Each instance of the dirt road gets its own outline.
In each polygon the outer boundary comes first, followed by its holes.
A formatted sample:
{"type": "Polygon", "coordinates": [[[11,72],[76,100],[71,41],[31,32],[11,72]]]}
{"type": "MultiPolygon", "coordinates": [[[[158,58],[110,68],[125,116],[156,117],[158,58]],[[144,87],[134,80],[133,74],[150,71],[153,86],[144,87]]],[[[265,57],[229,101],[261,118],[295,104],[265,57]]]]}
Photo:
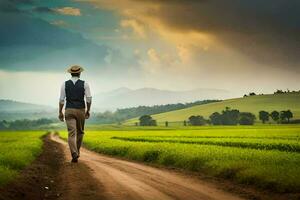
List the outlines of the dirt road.
{"type": "MultiPolygon", "coordinates": [[[[212,199],[227,200],[225,199],[236,200],[241,199],[240,197],[218,189],[212,184],[180,173],[148,166],[141,164],[113,158],[92,152],[83,148],[81,151],[80,164],[86,164],[92,171],[92,175],[95,179],[97,183],[95,183],[96,187],[100,187],[96,190],[92,190],[96,193],[100,193],[101,199],[116,200],[140,200],[144,199],[151,200],[168,200],[172,199],[195,200],[207,200],[212,199]]],[[[70,158],[69,151],[66,142],[57,137],[58,136],[51,135],[51,140],[55,141],[63,146],[64,152],[67,159],[70,158]]],[[[77,189],[75,188],[68,193],[73,194],[73,197],[69,196],[73,200],[76,196],[77,189]]],[[[87,177],[81,177],[81,184],[84,184],[85,178],[87,177]]],[[[73,169],[77,164],[73,164],[73,169]]]]}

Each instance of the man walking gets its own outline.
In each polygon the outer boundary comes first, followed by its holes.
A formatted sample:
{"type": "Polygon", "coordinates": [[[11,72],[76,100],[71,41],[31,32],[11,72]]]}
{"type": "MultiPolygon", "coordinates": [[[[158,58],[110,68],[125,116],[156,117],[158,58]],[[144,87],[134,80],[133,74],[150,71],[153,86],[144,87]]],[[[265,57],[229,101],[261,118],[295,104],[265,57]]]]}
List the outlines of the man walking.
{"type": "Polygon", "coordinates": [[[80,75],[84,70],[82,67],[76,65],[69,67],[68,71],[72,76],[70,80],[64,82],[61,88],[59,104],[59,119],[63,122],[65,117],[68,133],[68,142],[71,153],[72,158],[71,162],[76,163],[80,155],[80,149],[84,133],[84,129],[85,119],[88,119],[90,116],[91,98],[92,100],[90,89],[88,84],[84,81],[80,79],[80,75]],[[65,99],[66,100],[65,113],[64,117],[63,110],[65,99]]]}

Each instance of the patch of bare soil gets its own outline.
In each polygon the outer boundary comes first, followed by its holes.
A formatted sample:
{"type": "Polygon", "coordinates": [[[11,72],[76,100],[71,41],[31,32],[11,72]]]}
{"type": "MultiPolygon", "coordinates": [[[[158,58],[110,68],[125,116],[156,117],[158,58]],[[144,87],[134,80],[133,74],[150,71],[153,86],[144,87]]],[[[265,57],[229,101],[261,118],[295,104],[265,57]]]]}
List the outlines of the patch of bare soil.
{"type": "Polygon", "coordinates": [[[85,165],[81,163],[75,164],[71,164],[69,160],[66,160],[64,147],[60,144],[51,140],[50,139],[50,135],[43,137],[44,144],[42,153],[32,164],[22,171],[18,177],[12,182],[5,186],[0,188],[0,200],[41,200],[68,199],[72,200],[79,199],[85,199],[89,200],[100,199],[104,199],[98,194],[101,194],[101,187],[91,175],[91,170],[85,165]]]}

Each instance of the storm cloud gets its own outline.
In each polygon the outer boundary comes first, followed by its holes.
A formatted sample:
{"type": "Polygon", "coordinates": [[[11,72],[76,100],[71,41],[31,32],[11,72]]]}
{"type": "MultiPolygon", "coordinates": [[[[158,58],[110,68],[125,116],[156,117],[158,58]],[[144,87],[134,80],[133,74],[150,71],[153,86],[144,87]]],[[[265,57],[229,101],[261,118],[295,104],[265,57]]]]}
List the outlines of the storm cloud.
{"type": "Polygon", "coordinates": [[[165,29],[180,33],[196,32],[214,37],[219,44],[231,49],[236,52],[251,59],[255,62],[265,65],[282,65],[291,69],[295,69],[299,68],[300,61],[299,57],[300,53],[300,1],[296,0],[253,0],[249,1],[245,0],[229,0],[225,1],[215,0],[123,0],[119,1],[113,0],[108,2],[103,0],[81,0],[84,2],[90,2],[96,5],[100,8],[105,8],[117,11],[122,15],[131,19],[135,19],[141,23],[150,24],[159,23],[165,29]]]}
{"type": "Polygon", "coordinates": [[[299,63],[300,47],[300,1],[294,0],[285,1],[281,0],[254,0],[250,1],[240,0],[230,0],[226,1],[212,0],[204,1],[190,1],[190,4],[185,1],[174,1],[173,6],[171,1],[161,1],[161,7],[160,12],[155,13],[163,20],[166,25],[176,29],[185,31],[194,30],[212,34],[217,36],[220,40],[233,48],[258,61],[267,63],[278,62],[291,64],[294,66],[299,63]]]}
{"type": "MultiPolygon", "coordinates": [[[[64,70],[68,65],[76,63],[96,68],[99,64],[103,64],[110,48],[103,45],[98,45],[89,40],[82,37],[79,33],[75,33],[59,27],[39,18],[33,17],[30,12],[19,8],[20,5],[26,3],[34,6],[33,1],[17,0],[12,1],[2,1],[0,5],[0,69],[4,70],[31,71],[51,71],[64,70]]],[[[39,7],[38,11],[49,12],[49,10],[45,7],[39,7]]]]}

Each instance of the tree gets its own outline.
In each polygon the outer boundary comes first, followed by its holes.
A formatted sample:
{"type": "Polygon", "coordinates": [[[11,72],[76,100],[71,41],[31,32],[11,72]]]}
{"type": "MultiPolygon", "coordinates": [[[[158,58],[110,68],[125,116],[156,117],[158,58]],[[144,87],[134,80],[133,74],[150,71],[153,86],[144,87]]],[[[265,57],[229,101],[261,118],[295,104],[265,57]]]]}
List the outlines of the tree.
{"type": "Polygon", "coordinates": [[[233,109],[233,110],[228,107],[226,107],[225,110],[223,110],[221,114],[218,112],[214,112],[214,113],[210,115],[210,122],[214,125],[237,125],[239,122],[240,114],[239,110],[235,109],[233,109]]]}
{"type": "Polygon", "coordinates": [[[253,125],[255,121],[256,118],[255,115],[249,112],[242,112],[240,113],[239,124],[242,125],[253,125]]]}
{"type": "Polygon", "coordinates": [[[236,125],[238,124],[239,114],[240,113],[239,110],[235,109],[232,110],[228,107],[226,107],[226,109],[222,111],[222,124],[225,125],[236,125]]]}
{"type": "Polygon", "coordinates": [[[167,127],[168,127],[169,124],[167,120],[165,123],[166,128],[167,127]]]}
{"type": "Polygon", "coordinates": [[[269,113],[265,111],[260,111],[259,114],[259,119],[264,123],[267,121],[269,121],[269,113]]]}
{"type": "Polygon", "coordinates": [[[222,125],[222,116],[219,112],[215,112],[209,116],[210,119],[212,124],[215,125],[222,125]]]}
{"type": "Polygon", "coordinates": [[[157,124],[156,120],[152,119],[150,122],[150,125],[148,126],[157,126],[157,124]]]}
{"type": "Polygon", "coordinates": [[[289,123],[291,118],[293,118],[293,113],[289,110],[285,111],[281,111],[280,113],[280,117],[281,121],[285,121],[287,118],[288,123],[289,123]]]}
{"type": "Polygon", "coordinates": [[[189,123],[193,126],[198,126],[205,125],[206,123],[206,121],[203,116],[197,115],[199,116],[190,116],[189,119],[189,123]]]}
{"type": "Polygon", "coordinates": [[[281,94],[285,93],[281,90],[277,89],[278,90],[273,93],[275,94],[281,94]]]}
{"type": "Polygon", "coordinates": [[[140,124],[139,122],[140,126],[157,126],[156,120],[152,119],[153,118],[149,115],[144,115],[139,118],[140,124]]]}
{"type": "Polygon", "coordinates": [[[256,93],[252,92],[248,94],[250,95],[248,96],[256,96],[256,93]]]}
{"type": "Polygon", "coordinates": [[[183,125],[186,126],[187,126],[187,122],[188,121],[184,120],[183,125]]]}
{"type": "Polygon", "coordinates": [[[282,122],[286,120],[286,111],[281,111],[280,114],[280,121],[282,122]]]}
{"type": "Polygon", "coordinates": [[[280,113],[277,111],[273,111],[273,113],[272,111],[270,115],[273,120],[278,123],[278,121],[280,117],[280,113]]]}
{"type": "Polygon", "coordinates": [[[286,113],[286,117],[288,121],[289,124],[291,118],[293,118],[293,113],[289,110],[287,110],[286,113]]]}
{"type": "Polygon", "coordinates": [[[139,118],[140,124],[142,126],[149,126],[150,122],[152,119],[153,118],[149,115],[144,115],[139,118]]]}

